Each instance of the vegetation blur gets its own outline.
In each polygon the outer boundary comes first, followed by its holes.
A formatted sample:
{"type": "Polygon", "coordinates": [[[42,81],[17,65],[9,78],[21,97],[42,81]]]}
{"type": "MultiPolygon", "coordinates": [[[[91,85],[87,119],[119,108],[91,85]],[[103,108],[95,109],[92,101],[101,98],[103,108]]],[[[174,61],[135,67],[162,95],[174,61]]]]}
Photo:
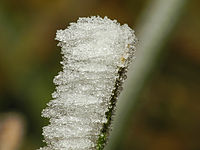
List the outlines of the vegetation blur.
{"type": "MultiPolygon", "coordinates": [[[[106,16],[112,19],[116,19],[123,24],[126,23],[136,31],[136,36],[140,27],[136,26],[146,6],[153,2],[150,0],[65,0],[49,1],[31,0],[27,1],[1,0],[0,3],[0,150],[32,150],[38,148],[43,145],[42,140],[42,127],[48,124],[48,120],[41,117],[41,112],[47,103],[51,98],[51,93],[54,91],[55,87],[52,81],[55,75],[62,69],[59,63],[61,59],[60,48],[56,46],[55,35],[57,29],[63,29],[67,27],[70,22],[76,21],[78,17],[95,15],[106,16]]],[[[200,150],[200,53],[200,1],[193,0],[188,2],[178,23],[170,34],[162,52],[159,56],[156,67],[152,70],[151,74],[140,95],[138,103],[127,127],[127,131],[124,135],[121,148],[123,150],[200,150]]]]}

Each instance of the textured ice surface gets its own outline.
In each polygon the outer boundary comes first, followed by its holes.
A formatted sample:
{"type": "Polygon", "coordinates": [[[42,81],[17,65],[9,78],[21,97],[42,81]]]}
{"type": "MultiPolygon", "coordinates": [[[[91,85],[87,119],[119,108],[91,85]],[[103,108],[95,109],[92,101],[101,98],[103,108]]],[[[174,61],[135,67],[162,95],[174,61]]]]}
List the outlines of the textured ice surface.
{"type": "Polygon", "coordinates": [[[134,58],[135,46],[135,39],[134,31],[125,24],[121,25],[115,20],[111,20],[106,17],[103,18],[99,17],[89,17],[87,18],[79,18],[77,23],[70,23],[70,26],[64,30],[58,30],[56,36],[56,40],[58,40],[61,48],[61,53],[63,54],[62,67],[63,70],[54,78],[54,82],[57,87],[55,91],[52,95],[53,100],[49,101],[47,108],[43,110],[42,115],[44,117],[50,118],[50,124],[42,129],[45,141],[48,146],[39,149],[43,150],[86,150],[95,149],[96,143],[102,127],[107,121],[105,114],[108,110],[109,102],[111,98],[112,92],[116,87],[115,81],[118,80],[122,83],[125,77],[119,77],[119,69],[124,67],[126,72],[129,62],[134,58]]]}

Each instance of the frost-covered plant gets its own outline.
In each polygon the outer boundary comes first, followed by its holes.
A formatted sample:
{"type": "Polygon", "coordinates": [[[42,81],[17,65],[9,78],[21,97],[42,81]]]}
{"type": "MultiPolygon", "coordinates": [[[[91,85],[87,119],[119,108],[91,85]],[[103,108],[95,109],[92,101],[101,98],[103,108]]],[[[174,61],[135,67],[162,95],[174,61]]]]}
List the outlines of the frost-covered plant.
{"type": "Polygon", "coordinates": [[[122,88],[122,84],[126,77],[125,73],[127,72],[128,65],[134,57],[136,38],[134,34],[134,31],[125,24],[121,25],[115,20],[111,20],[106,17],[90,17],[86,18],[79,18],[77,23],[70,23],[70,26],[66,30],[57,30],[56,40],[58,40],[63,56],[63,61],[61,62],[63,70],[55,77],[54,82],[57,85],[56,90],[52,95],[53,99],[48,103],[48,107],[42,111],[42,116],[45,117],[50,118],[50,124],[43,128],[43,134],[47,146],[39,149],[42,150],[84,150],[103,149],[107,140],[110,128],[111,121],[117,99],[122,88]]]}

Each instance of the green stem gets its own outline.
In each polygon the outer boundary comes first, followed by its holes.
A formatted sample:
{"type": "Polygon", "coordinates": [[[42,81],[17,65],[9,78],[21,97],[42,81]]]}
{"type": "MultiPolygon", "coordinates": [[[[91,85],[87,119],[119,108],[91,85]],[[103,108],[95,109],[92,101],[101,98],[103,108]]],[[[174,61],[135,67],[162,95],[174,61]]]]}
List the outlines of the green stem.
{"type": "Polygon", "coordinates": [[[107,142],[109,134],[110,127],[112,119],[113,114],[115,109],[116,103],[119,96],[119,94],[121,90],[122,86],[122,82],[126,77],[127,68],[126,67],[122,68],[123,67],[119,68],[118,73],[119,77],[116,79],[114,89],[112,92],[112,94],[110,98],[108,109],[109,110],[105,113],[107,121],[107,122],[103,124],[103,126],[101,130],[101,132],[97,141],[97,145],[96,149],[99,150],[103,150],[107,142]]]}

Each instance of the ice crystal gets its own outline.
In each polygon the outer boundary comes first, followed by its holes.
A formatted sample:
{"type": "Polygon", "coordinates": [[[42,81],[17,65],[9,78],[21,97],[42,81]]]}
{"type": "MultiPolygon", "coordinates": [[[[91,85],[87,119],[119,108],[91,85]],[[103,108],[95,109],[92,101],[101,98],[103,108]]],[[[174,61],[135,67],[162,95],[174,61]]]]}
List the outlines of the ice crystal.
{"type": "Polygon", "coordinates": [[[107,115],[113,111],[113,107],[121,89],[121,85],[126,77],[125,75],[129,63],[134,57],[136,39],[134,33],[134,31],[125,24],[121,25],[115,20],[111,20],[106,17],[84,17],[78,19],[77,23],[70,23],[70,26],[66,30],[57,30],[56,38],[59,42],[58,46],[61,46],[61,52],[63,55],[62,66],[63,70],[54,78],[54,82],[57,86],[55,91],[52,95],[53,100],[48,103],[48,107],[43,110],[42,115],[44,117],[50,118],[50,124],[43,128],[43,135],[47,146],[39,149],[43,150],[92,150],[97,148],[97,142],[103,129],[110,124],[111,119],[107,115]]]}

